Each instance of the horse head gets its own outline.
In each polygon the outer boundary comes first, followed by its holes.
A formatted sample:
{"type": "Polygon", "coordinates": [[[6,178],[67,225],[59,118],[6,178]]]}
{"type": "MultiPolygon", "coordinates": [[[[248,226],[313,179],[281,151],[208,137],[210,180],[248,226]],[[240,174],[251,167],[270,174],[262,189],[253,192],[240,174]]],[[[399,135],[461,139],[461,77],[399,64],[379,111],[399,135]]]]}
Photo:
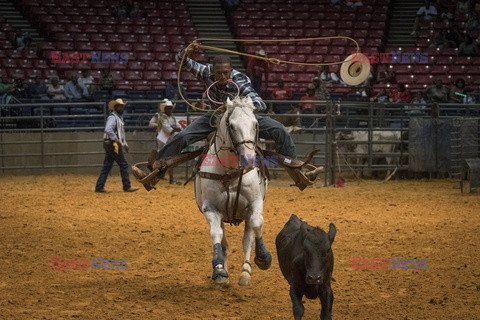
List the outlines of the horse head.
{"type": "Polygon", "coordinates": [[[233,100],[227,99],[226,106],[226,111],[222,119],[220,126],[220,131],[228,135],[231,146],[234,151],[239,157],[243,167],[250,167],[254,165],[255,161],[252,161],[255,154],[255,150],[258,140],[258,134],[259,130],[257,121],[254,114],[254,108],[253,103],[250,97],[244,98],[236,98],[233,100]]]}

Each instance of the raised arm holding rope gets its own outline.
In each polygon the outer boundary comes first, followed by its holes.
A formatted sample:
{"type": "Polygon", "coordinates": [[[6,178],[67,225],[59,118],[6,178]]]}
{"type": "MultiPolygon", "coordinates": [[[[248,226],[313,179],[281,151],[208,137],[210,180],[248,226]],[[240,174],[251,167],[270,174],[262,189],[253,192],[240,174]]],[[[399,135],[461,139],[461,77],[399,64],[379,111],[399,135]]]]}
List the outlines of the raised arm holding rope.
{"type": "MultiPolygon", "coordinates": [[[[265,111],[267,107],[262,99],[252,87],[250,80],[245,74],[233,69],[229,57],[220,55],[215,57],[212,64],[204,65],[197,62],[190,58],[194,52],[206,47],[195,41],[185,49],[180,51],[176,56],[176,61],[182,65],[184,69],[190,72],[207,86],[207,95],[210,103],[219,105],[226,102],[227,98],[233,99],[238,96],[251,98],[256,112],[265,111]]],[[[295,146],[292,139],[282,124],[275,120],[257,113],[256,118],[259,125],[259,138],[275,141],[276,149],[280,156],[280,165],[285,168],[298,187],[302,190],[313,183],[322,168],[316,168],[307,162],[296,160],[295,146]],[[309,172],[301,172],[302,167],[309,172]]],[[[187,146],[204,139],[217,128],[210,122],[214,112],[209,112],[196,120],[180,133],[160,151],[154,162],[151,156],[148,167],[154,172],[147,174],[134,165],[133,172],[137,179],[144,185],[147,190],[151,190],[172,164],[168,160],[179,154],[187,146]]]]}

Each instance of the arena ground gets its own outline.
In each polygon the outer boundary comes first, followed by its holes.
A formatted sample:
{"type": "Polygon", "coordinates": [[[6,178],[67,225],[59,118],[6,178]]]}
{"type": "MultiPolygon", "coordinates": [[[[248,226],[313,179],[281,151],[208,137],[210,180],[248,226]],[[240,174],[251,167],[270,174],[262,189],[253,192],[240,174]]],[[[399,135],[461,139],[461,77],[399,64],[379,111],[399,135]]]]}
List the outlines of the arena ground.
{"type": "MultiPolygon", "coordinates": [[[[343,188],[309,188],[302,192],[281,181],[273,181],[266,196],[264,238],[275,259],[270,270],[263,271],[254,266],[251,286],[239,287],[237,282],[240,271],[242,227],[227,227],[231,251],[229,263],[232,280],[229,287],[220,289],[210,284],[212,247],[206,222],[194,203],[192,183],[185,187],[171,186],[162,181],[158,190],[150,192],[122,193],[119,175],[111,176],[107,183],[108,194],[93,193],[96,176],[59,175],[55,176],[3,176],[0,180],[0,303],[0,319],[291,319],[292,315],[287,283],[282,277],[277,263],[274,239],[291,214],[295,213],[311,224],[327,229],[329,221],[336,224],[337,234],[333,247],[335,261],[333,289],[335,297],[333,308],[333,319],[477,319],[480,312],[480,277],[478,253],[480,242],[480,193],[462,195],[456,184],[451,180],[417,181],[347,181],[343,188]],[[360,270],[352,269],[351,257],[428,259],[428,269],[392,269],[360,270]],[[91,269],[72,270],[52,269],[51,257],[128,259],[128,269],[91,269]]],[[[320,302],[306,300],[305,319],[318,319],[320,302]]]]}

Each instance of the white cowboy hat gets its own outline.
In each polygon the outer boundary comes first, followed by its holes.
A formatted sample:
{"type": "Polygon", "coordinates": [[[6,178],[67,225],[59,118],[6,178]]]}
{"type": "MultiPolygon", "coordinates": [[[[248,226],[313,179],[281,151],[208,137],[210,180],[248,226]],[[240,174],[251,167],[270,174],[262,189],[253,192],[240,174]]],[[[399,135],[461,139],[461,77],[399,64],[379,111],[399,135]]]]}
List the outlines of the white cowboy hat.
{"type": "Polygon", "coordinates": [[[257,53],[260,57],[261,56],[265,57],[266,55],[266,53],[264,49],[260,49],[257,53]]]}
{"type": "Polygon", "coordinates": [[[125,103],[121,98],[116,98],[118,99],[112,100],[108,103],[108,109],[110,110],[114,110],[114,107],[117,105],[121,105],[125,106],[126,105],[126,101],[125,103]]]}
{"type": "Polygon", "coordinates": [[[361,53],[356,53],[347,57],[341,66],[340,75],[342,79],[345,83],[349,85],[354,86],[358,85],[365,81],[369,75],[371,67],[367,57],[361,53]]]}
{"type": "Polygon", "coordinates": [[[161,103],[160,101],[159,107],[161,112],[165,112],[165,108],[168,106],[174,107],[173,103],[168,99],[164,99],[161,103]]]}

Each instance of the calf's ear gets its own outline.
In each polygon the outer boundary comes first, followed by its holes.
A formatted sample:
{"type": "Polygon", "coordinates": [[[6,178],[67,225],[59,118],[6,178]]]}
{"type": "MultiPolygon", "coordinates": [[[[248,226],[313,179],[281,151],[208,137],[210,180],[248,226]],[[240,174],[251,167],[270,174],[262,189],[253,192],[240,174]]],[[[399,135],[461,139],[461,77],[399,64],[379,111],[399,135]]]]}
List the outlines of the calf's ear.
{"type": "Polygon", "coordinates": [[[336,234],[336,228],[334,224],[332,223],[330,223],[329,226],[328,236],[330,241],[330,245],[333,244],[334,239],[336,234]]]}

